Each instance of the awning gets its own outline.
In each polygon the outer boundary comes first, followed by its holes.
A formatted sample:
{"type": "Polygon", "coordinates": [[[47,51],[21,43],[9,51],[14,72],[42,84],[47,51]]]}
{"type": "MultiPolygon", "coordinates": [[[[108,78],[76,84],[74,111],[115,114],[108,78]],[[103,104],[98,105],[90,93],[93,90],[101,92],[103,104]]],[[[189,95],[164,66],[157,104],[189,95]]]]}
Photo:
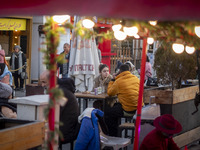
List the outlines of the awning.
{"type": "Polygon", "coordinates": [[[165,1],[155,0],[106,0],[78,0],[74,1],[64,0],[22,0],[18,1],[14,0],[8,1],[1,1],[0,10],[0,15],[2,16],[21,15],[25,16],[36,15],[47,15],[64,14],[86,16],[113,17],[120,18],[127,18],[143,20],[155,20],[153,19],[160,20],[200,20],[200,10],[199,8],[200,4],[200,0],[169,0],[165,1]]]}

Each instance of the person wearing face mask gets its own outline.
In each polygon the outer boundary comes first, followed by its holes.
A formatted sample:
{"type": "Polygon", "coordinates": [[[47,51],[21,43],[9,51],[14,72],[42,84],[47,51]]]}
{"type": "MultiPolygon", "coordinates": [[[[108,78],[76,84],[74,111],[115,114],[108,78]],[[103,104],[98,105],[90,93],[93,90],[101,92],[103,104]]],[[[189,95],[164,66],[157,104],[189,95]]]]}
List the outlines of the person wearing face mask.
{"type": "Polygon", "coordinates": [[[21,47],[19,45],[15,45],[14,48],[14,52],[11,54],[10,65],[11,70],[15,70],[12,73],[14,77],[15,90],[21,90],[19,89],[23,90],[24,83],[24,79],[22,79],[21,74],[23,72],[25,72],[25,68],[23,68],[23,65],[25,65],[26,59],[26,58],[25,54],[21,51],[21,47]],[[18,80],[20,80],[20,86],[19,88],[18,80]]]}
{"type": "Polygon", "coordinates": [[[8,64],[5,58],[5,52],[4,50],[0,50],[0,82],[7,84],[11,86],[12,84],[12,79],[13,81],[12,77],[12,73],[8,70],[8,64]]]}
{"type": "Polygon", "coordinates": [[[170,114],[167,114],[160,116],[155,119],[154,122],[155,129],[153,130],[148,134],[146,136],[143,140],[140,146],[139,150],[180,150],[180,149],[172,139],[173,135],[182,131],[182,127],[180,123],[171,115],[170,114]]]}

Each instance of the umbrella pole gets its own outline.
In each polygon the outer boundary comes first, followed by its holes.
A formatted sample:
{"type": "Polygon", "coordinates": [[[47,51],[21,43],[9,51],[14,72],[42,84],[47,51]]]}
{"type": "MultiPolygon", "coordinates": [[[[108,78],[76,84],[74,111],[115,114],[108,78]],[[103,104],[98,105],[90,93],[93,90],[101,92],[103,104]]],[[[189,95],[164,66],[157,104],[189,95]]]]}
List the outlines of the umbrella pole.
{"type": "Polygon", "coordinates": [[[143,96],[144,84],[145,71],[146,57],[147,42],[147,38],[144,38],[143,41],[142,59],[141,67],[140,80],[139,96],[138,99],[137,113],[136,124],[135,132],[134,145],[133,150],[138,150],[139,146],[138,148],[139,140],[140,131],[141,127],[140,129],[141,117],[142,101],[143,96]]]}

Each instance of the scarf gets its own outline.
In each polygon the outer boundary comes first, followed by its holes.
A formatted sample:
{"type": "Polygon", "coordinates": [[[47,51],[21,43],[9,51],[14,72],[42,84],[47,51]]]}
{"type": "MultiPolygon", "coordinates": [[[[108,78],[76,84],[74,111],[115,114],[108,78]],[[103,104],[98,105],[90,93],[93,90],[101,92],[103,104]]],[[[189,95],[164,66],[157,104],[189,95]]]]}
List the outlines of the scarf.
{"type": "Polygon", "coordinates": [[[22,68],[20,67],[22,67],[22,52],[20,51],[17,53],[14,52],[12,55],[12,62],[11,69],[14,70],[20,68],[18,71],[18,74],[21,74],[22,70],[22,68]],[[15,68],[15,63],[14,63],[16,58],[18,58],[18,68],[15,68]]]}

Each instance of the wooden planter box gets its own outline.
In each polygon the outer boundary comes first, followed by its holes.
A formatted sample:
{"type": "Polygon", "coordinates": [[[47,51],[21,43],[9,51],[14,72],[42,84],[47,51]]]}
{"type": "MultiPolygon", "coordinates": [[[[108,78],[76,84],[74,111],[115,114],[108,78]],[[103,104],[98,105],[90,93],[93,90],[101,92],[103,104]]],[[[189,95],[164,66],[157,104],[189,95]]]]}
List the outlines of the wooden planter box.
{"type": "Polygon", "coordinates": [[[32,121],[23,120],[11,119],[4,119],[0,118],[0,149],[3,150],[24,150],[42,145],[44,142],[45,130],[44,126],[45,124],[44,122],[32,121]]]}
{"type": "Polygon", "coordinates": [[[200,133],[200,120],[199,118],[200,114],[200,110],[196,113],[193,116],[192,114],[196,109],[195,105],[194,104],[194,99],[197,91],[198,92],[200,87],[196,86],[189,86],[191,87],[186,87],[181,89],[171,90],[162,88],[146,89],[144,91],[143,95],[143,99],[145,103],[149,103],[150,96],[154,96],[156,97],[152,99],[152,103],[155,103],[160,104],[161,115],[166,114],[172,114],[176,120],[177,119],[180,122],[183,128],[181,132],[178,135],[179,138],[175,138],[177,143],[180,147],[182,147],[199,139],[200,139],[199,134],[190,134],[193,133],[200,133]]]}
{"type": "Polygon", "coordinates": [[[195,98],[196,92],[200,91],[199,90],[198,86],[192,86],[188,87],[174,90],[163,88],[164,87],[158,88],[154,88],[144,89],[143,97],[144,103],[149,103],[149,100],[150,96],[155,96],[155,99],[152,99],[152,103],[163,104],[174,104],[190,100],[195,98]]]}

